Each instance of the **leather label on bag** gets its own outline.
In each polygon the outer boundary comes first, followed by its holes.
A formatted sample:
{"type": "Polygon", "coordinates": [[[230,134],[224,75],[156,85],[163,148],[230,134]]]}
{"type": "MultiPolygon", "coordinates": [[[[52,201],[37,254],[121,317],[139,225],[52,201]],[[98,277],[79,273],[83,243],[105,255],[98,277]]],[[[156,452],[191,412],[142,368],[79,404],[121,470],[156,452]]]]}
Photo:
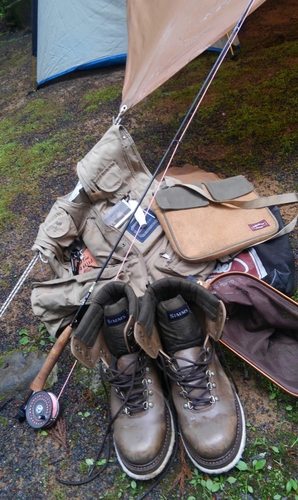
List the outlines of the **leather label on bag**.
{"type": "Polygon", "coordinates": [[[270,224],[264,219],[260,221],[252,224],[248,224],[248,225],[252,230],[253,231],[257,231],[265,228],[270,226],[270,224]]]}

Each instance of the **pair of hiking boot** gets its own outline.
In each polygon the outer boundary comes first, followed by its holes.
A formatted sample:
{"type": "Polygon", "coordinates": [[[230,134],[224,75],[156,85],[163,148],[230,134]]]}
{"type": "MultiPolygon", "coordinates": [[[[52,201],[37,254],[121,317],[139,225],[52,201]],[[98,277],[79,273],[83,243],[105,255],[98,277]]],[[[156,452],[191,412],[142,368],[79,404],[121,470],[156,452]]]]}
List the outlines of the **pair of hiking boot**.
{"type": "Polygon", "coordinates": [[[245,443],[245,420],[242,406],[215,353],[213,342],[219,340],[225,320],[225,310],[223,304],[213,295],[201,286],[180,278],[165,278],[150,285],[140,302],[129,285],[119,282],[110,282],[101,289],[81,321],[71,341],[72,354],[91,370],[100,358],[104,367],[103,378],[111,385],[111,411],[113,422],[113,437],[116,454],[122,469],[132,478],[142,480],[153,479],[165,469],[174,448],[176,429],[172,408],[176,414],[179,430],[186,453],[198,469],[209,474],[218,474],[230,470],[240,459],[245,443]],[[172,406],[164,395],[167,384],[172,406]]]}

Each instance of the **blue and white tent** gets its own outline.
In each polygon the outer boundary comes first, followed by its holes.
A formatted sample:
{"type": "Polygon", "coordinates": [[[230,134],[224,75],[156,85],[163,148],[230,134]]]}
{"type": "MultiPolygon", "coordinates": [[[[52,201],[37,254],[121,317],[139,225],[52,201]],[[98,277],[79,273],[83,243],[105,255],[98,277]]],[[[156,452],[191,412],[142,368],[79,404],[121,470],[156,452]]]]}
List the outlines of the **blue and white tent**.
{"type": "Polygon", "coordinates": [[[125,64],[127,49],[126,4],[126,0],[34,0],[33,5],[33,19],[35,20],[33,30],[33,55],[37,57],[36,64],[36,76],[37,86],[50,80],[66,74],[77,69],[86,69],[116,64],[125,64]]]}

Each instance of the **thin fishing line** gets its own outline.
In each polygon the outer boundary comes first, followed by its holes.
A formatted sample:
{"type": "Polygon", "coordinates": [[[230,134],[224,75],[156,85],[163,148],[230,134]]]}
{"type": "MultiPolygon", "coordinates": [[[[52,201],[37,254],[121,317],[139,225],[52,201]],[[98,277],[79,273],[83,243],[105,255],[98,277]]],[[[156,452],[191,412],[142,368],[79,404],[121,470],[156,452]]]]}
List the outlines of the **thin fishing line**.
{"type": "Polygon", "coordinates": [[[57,398],[59,400],[69,380],[76,366],[78,360],[76,359],[74,362],[72,367],[63,385],[57,398]]]}

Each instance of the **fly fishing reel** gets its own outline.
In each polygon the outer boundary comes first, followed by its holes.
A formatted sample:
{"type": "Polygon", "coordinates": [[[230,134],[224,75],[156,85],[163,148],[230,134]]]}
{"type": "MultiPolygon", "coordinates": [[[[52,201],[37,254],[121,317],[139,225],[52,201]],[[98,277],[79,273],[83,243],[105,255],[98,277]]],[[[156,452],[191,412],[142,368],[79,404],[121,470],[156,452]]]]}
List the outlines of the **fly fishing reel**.
{"type": "Polygon", "coordinates": [[[33,394],[29,400],[26,407],[26,417],[27,421],[31,427],[38,429],[39,428],[48,428],[52,426],[57,420],[59,415],[59,411],[60,407],[58,399],[53,393],[45,391],[38,391],[33,394]]]}

